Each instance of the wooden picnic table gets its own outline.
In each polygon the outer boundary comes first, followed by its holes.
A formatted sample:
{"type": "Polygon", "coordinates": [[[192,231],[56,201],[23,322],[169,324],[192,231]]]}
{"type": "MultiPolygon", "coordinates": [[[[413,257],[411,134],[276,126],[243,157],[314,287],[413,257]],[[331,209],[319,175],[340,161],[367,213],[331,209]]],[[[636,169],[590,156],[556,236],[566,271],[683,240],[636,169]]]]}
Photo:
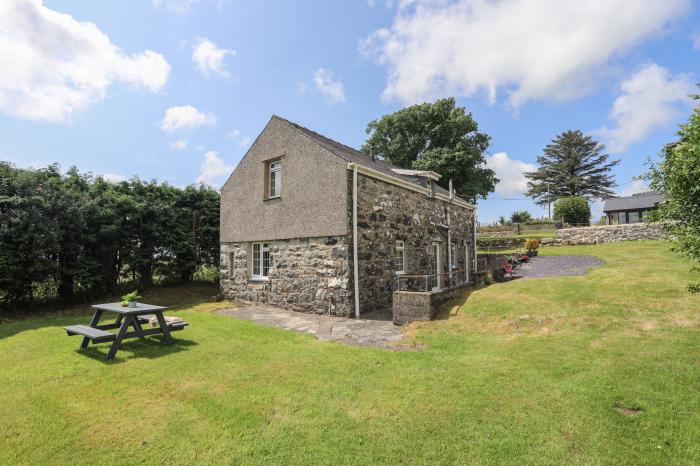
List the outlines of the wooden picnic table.
{"type": "Polygon", "coordinates": [[[97,343],[112,341],[112,344],[106,357],[107,361],[114,358],[123,340],[131,338],[141,338],[152,335],[162,334],[164,343],[168,345],[172,344],[171,331],[181,330],[188,324],[184,321],[168,325],[162,313],[168,308],[139,302],[135,308],[121,306],[121,302],[109,303],[92,305],[94,313],[89,325],[76,325],[65,327],[68,335],[83,335],[83,340],[80,348],[87,348],[89,342],[97,343]],[[99,324],[101,318],[105,312],[116,313],[116,319],[113,323],[99,324]],[[155,316],[158,322],[158,327],[143,329],[142,324],[148,323],[152,316],[155,316]],[[116,334],[106,330],[119,329],[116,334]]]}

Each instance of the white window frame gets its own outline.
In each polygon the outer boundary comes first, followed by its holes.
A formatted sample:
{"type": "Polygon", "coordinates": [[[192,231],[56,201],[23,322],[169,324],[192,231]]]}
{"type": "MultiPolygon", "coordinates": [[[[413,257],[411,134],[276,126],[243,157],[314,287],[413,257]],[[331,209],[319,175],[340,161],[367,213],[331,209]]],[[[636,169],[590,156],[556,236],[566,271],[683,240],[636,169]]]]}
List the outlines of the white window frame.
{"type": "Polygon", "coordinates": [[[276,160],[268,162],[268,199],[278,198],[281,196],[282,184],[281,178],[282,164],[281,160],[276,160]]]}
{"type": "Polygon", "coordinates": [[[268,243],[259,242],[251,243],[251,279],[263,281],[269,280],[270,256],[268,243]],[[255,251],[257,246],[259,250],[259,255],[257,267],[256,266],[255,251]],[[267,259],[268,263],[267,270],[268,274],[266,276],[264,263],[265,259],[265,254],[267,254],[267,259]]]}
{"type": "Polygon", "coordinates": [[[406,272],[406,253],[405,242],[402,240],[396,240],[395,244],[394,259],[394,267],[396,267],[397,261],[397,256],[400,251],[401,255],[402,268],[401,270],[397,270],[394,272],[398,275],[405,274],[406,272]]]}

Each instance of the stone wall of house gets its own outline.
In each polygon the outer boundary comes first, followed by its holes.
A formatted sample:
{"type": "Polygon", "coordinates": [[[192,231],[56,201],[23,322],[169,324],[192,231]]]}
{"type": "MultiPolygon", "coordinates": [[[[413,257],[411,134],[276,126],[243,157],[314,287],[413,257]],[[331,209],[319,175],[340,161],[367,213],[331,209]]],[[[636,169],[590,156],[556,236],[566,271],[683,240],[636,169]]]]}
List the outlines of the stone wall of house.
{"type": "Polygon", "coordinates": [[[239,300],[245,302],[257,302],[298,311],[343,316],[353,315],[352,284],[350,280],[348,253],[348,236],[332,236],[327,237],[267,241],[270,251],[270,260],[269,279],[265,281],[254,281],[249,278],[251,246],[246,242],[222,243],[220,260],[221,266],[221,289],[226,298],[239,300]]]}
{"type": "MultiPolygon", "coordinates": [[[[440,242],[442,272],[447,272],[447,221],[446,210],[448,202],[430,197],[425,194],[400,187],[360,174],[358,180],[358,260],[360,292],[360,312],[365,313],[376,309],[392,309],[392,295],[396,282],[396,270],[394,262],[396,240],[403,240],[405,244],[406,275],[422,275],[430,273],[430,246],[433,241],[440,242]]],[[[454,269],[465,268],[465,246],[470,249],[470,258],[473,258],[473,211],[452,204],[450,211],[453,243],[456,247],[457,262],[454,269]]],[[[349,201],[350,223],[352,220],[352,205],[349,201]]],[[[353,183],[348,183],[350,191],[353,183]]]]}
{"type": "Polygon", "coordinates": [[[657,223],[637,223],[633,224],[610,225],[559,229],[555,231],[555,243],[558,245],[575,245],[590,244],[611,243],[623,241],[642,240],[652,240],[665,239],[666,235],[662,226],[657,223]]]}

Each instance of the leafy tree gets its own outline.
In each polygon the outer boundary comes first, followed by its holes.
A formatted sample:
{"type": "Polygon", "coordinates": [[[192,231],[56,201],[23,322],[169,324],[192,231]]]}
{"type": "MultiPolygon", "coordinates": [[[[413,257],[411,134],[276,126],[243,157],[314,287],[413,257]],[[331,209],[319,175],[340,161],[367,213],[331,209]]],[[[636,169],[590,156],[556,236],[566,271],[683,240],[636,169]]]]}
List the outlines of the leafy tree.
{"type": "Polygon", "coordinates": [[[528,212],[524,210],[522,211],[516,211],[511,214],[511,221],[514,223],[524,223],[532,220],[533,219],[532,215],[528,212]]]}
{"type": "Polygon", "coordinates": [[[464,107],[456,107],[454,98],[445,98],[435,102],[410,106],[369,123],[366,130],[369,137],[361,149],[364,153],[379,157],[401,168],[434,171],[443,176],[439,184],[447,189],[450,178],[457,194],[473,201],[480,197],[485,198],[489,192],[493,191],[497,180],[493,171],[485,167],[484,154],[491,140],[487,134],[478,131],[478,124],[464,107]]]}
{"type": "MultiPolygon", "coordinates": [[[[696,262],[700,261],[700,182],[700,113],[700,108],[696,107],[687,122],[680,127],[678,142],[664,147],[661,162],[652,166],[649,174],[651,188],[666,196],[666,201],[660,204],[657,214],[659,220],[669,221],[666,225],[673,240],[675,249],[696,262]]],[[[700,289],[700,284],[688,285],[691,292],[700,289]]],[[[694,99],[699,100],[700,96],[694,95],[694,99]]]]}
{"type": "Polygon", "coordinates": [[[609,155],[604,153],[604,146],[590,136],[584,134],[579,130],[566,131],[556,136],[537,159],[539,168],[534,172],[524,174],[529,180],[527,195],[535,200],[536,204],[543,205],[563,197],[574,196],[582,196],[588,199],[609,197],[615,194],[611,189],[615,184],[611,172],[611,168],[618,164],[620,160],[608,161],[609,155]]]}
{"type": "Polygon", "coordinates": [[[567,196],[557,200],[554,206],[554,218],[557,220],[563,219],[564,222],[570,225],[589,225],[591,213],[588,202],[584,197],[574,196],[567,196]]]}

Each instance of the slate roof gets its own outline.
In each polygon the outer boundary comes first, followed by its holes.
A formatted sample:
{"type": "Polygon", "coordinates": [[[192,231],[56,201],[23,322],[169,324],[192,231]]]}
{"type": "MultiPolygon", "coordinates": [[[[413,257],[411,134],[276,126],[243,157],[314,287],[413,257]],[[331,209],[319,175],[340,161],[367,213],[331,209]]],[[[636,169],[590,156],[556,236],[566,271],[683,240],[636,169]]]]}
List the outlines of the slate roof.
{"type": "Polygon", "coordinates": [[[632,196],[605,199],[603,209],[603,212],[623,210],[646,209],[654,208],[659,203],[665,200],[664,196],[653,191],[646,191],[648,192],[639,193],[632,196]]]}
{"type": "MultiPolygon", "coordinates": [[[[377,171],[381,173],[411,182],[422,187],[426,187],[426,182],[425,177],[404,175],[394,172],[392,168],[399,168],[389,163],[379,159],[373,159],[360,151],[319,134],[307,128],[278,116],[273,114],[273,118],[276,118],[290,125],[298,130],[317,143],[337,156],[349,162],[358,164],[377,171]]],[[[435,192],[449,196],[449,191],[435,183],[435,192]]],[[[469,202],[456,195],[454,197],[465,202],[469,202]]]]}

